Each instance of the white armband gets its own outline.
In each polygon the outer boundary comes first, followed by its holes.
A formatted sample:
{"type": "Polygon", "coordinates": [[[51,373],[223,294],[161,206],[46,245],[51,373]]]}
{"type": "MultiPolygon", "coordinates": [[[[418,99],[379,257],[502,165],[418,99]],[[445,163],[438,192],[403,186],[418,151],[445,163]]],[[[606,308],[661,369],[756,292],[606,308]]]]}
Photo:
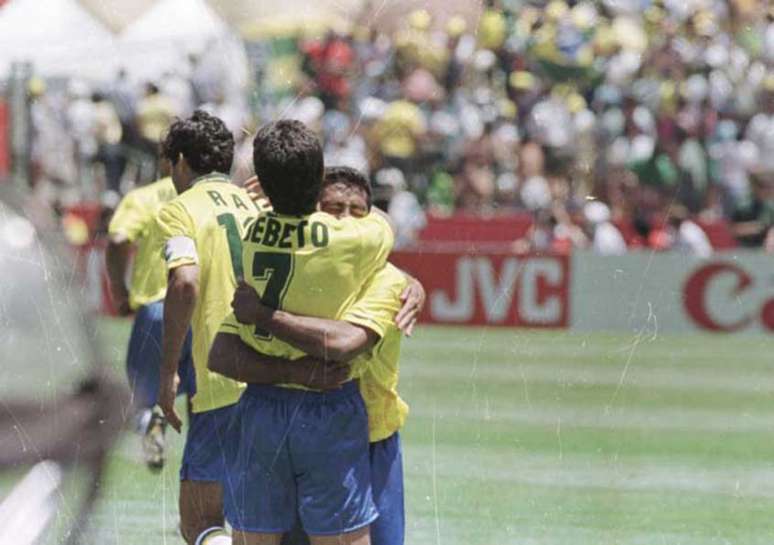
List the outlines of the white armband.
{"type": "Polygon", "coordinates": [[[192,259],[198,264],[198,256],[194,240],[185,236],[176,236],[167,240],[165,247],[165,258],[168,264],[169,263],[183,258],[192,259]]]}

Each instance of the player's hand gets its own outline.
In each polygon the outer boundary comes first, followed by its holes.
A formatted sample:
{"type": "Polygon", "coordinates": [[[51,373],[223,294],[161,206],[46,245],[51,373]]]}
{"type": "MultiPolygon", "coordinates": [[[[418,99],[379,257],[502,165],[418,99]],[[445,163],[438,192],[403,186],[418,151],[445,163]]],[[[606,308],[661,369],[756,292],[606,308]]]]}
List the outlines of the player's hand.
{"type": "Polygon", "coordinates": [[[271,315],[272,309],[264,305],[254,288],[243,281],[239,280],[231,305],[234,312],[235,316],[240,323],[258,325],[265,319],[271,315]]]}
{"type": "Polygon", "coordinates": [[[162,373],[157,402],[163,413],[167,421],[179,434],[182,429],[182,422],[175,410],[175,400],[180,380],[178,374],[176,373],[166,378],[162,373]]]}
{"type": "Polygon", "coordinates": [[[125,299],[120,301],[115,302],[117,315],[123,317],[131,315],[132,311],[128,299],[125,299]]]}
{"type": "Polygon", "coordinates": [[[348,363],[341,362],[325,362],[321,360],[307,356],[287,363],[289,367],[291,380],[290,382],[303,385],[318,390],[329,390],[338,388],[349,379],[351,369],[348,363]]]}
{"type": "Polygon", "coordinates": [[[400,297],[403,305],[395,317],[395,321],[398,328],[407,336],[411,336],[418,317],[424,306],[426,299],[426,293],[420,282],[414,278],[410,278],[409,285],[405,288],[400,297]]]}
{"type": "Polygon", "coordinates": [[[116,285],[111,288],[111,296],[116,313],[120,316],[127,316],[131,314],[131,308],[129,304],[129,296],[128,292],[124,286],[117,287],[116,285]]]}

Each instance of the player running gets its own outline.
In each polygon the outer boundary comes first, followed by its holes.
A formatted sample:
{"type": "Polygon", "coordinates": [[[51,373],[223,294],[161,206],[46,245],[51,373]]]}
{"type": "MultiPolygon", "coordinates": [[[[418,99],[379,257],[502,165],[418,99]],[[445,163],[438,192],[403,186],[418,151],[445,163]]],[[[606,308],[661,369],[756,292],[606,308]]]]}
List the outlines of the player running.
{"type": "Polygon", "coordinates": [[[232,135],[220,119],[198,110],[190,118],[173,122],[163,143],[163,155],[172,164],[172,177],[178,196],[163,207],[158,214],[159,244],[163,249],[168,277],[163,319],[164,334],[158,403],[169,423],[179,432],[181,421],[174,408],[177,362],[183,349],[190,324],[193,332],[192,355],[195,377],[194,392],[191,400],[192,410],[180,474],[180,510],[182,535],[190,545],[205,528],[223,525],[221,481],[225,454],[225,436],[231,408],[239,398],[244,385],[207,370],[207,355],[220,323],[230,311],[229,303],[236,284],[235,264],[240,258],[240,241],[246,224],[254,220],[259,211],[245,190],[232,184],[225,173],[230,171],[235,144],[232,135]]]}
{"type": "MultiPolygon", "coordinates": [[[[166,177],[128,192],[118,205],[109,225],[106,262],[112,297],[119,315],[124,316],[135,313],[126,359],[126,368],[134,404],[139,410],[135,420],[135,427],[143,436],[143,453],[146,464],[152,471],[160,471],[164,464],[164,438],[166,421],[158,408],[154,409],[157,399],[161,358],[163,305],[166,288],[166,273],[163,260],[153,242],[155,216],[162,206],[178,194],[169,175],[170,165],[168,160],[161,159],[160,167],[166,177]],[[127,272],[133,247],[135,251],[130,286],[126,286],[127,272]]],[[[191,333],[186,336],[178,366],[181,383],[178,393],[190,391],[191,369],[191,333]]]]}
{"type": "MultiPolygon", "coordinates": [[[[313,543],[368,543],[368,525],[378,516],[371,495],[367,414],[355,380],[346,382],[338,391],[327,393],[299,389],[298,385],[272,386],[250,384],[237,407],[239,456],[231,470],[225,504],[227,518],[234,529],[234,542],[241,544],[278,543],[283,533],[291,529],[298,515],[313,543]]],[[[374,212],[362,219],[346,218],[341,220],[315,210],[323,175],[322,147],[316,136],[300,122],[284,120],[264,126],[254,139],[254,165],[263,189],[275,210],[262,215],[249,229],[244,239],[243,266],[246,281],[258,289],[267,305],[296,312],[336,318],[353,303],[361,289],[385,263],[394,241],[391,228],[384,217],[374,212]]],[[[241,325],[231,316],[220,329],[227,334],[237,335],[257,351],[293,360],[305,354],[256,327],[241,325]]]]}
{"type": "MultiPolygon", "coordinates": [[[[370,542],[375,545],[403,545],[405,529],[402,460],[399,433],[408,413],[408,407],[397,392],[401,335],[400,328],[410,333],[417,315],[424,303],[424,291],[418,282],[407,277],[388,263],[363,290],[357,300],[338,321],[295,315],[263,305],[254,289],[244,284],[238,287],[232,304],[239,322],[255,324],[265,329],[280,339],[313,356],[347,361],[360,354],[352,363],[356,376],[360,377],[360,390],[366,404],[369,422],[369,450],[373,496],[380,516],[370,526],[370,542]]],[[[338,217],[365,217],[371,207],[371,189],[368,180],[361,173],[346,167],[327,168],[320,196],[320,209],[338,217]]],[[[233,335],[218,335],[210,355],[210,367],[228,376],[250,383],[255,380],[264,381],[283,363],[252,350],[233,335]]],[[[308,542],[306,536],[296,530],[283,542],[297,545],[308,542]]],[[[327,374],[328,384],[333,386],[340,376],[338,372],[327,374]]]]}

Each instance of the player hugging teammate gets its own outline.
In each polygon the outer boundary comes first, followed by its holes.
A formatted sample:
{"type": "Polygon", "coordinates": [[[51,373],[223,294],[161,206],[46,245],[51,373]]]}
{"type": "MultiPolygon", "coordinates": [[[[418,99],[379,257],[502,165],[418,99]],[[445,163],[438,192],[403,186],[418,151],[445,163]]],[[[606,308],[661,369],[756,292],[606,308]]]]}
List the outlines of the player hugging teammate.
{"type": "Polygon", "coordinates": [[[264,126],[254,138],[254,167],[272,211],[226,178],[233,156],[233,138],[219,119],[197,111],[191,118],[173,123],[164,142],[164,156],[169,159],[178,196],[163,206],[155,220],[156,246],[165,257],[168,279],[163,312],[164,333],[158,402],[167,420],[179,431],[181,423],[175,411],[176,375],[190,325],[192,332],[193,386],[192,406],[181,471],[180,509],[182,534],[189,544],[232,543],[224,528],[224,514],[234,531],[233,542],[240,545],[296,543],[402,544],[404,531],[402,467],[398,432],[409,410],[397,393],[401,329],[409,332],[424,301],[423,288],[387,262],[394,238],[386,217],[371,208],[369,183],[359,172],[345,168],[324,169],[321,144],[301,122],[283,120],[264,126]]]}

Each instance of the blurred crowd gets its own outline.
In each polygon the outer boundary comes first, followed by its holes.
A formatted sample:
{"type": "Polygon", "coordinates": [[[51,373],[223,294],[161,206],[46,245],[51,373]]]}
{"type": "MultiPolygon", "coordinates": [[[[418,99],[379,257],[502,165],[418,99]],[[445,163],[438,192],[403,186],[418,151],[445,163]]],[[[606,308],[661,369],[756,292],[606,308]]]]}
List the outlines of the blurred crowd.
{"type": "Polygon", "coordinates": [[[104,189],[119,193],[154,169],[155,144],[169,120],[201,104],[224,119],[237,136],[239,149],[234,176],[244,180],[249,174],[250,134],[258,123],[280,116],[298,118],[318,130],[325,142],[326,164],[346,164],[367,172],[374,183],[376,203],[388,209],[400,228],[399,243],[409,244],[426,223],[426,214],[445,215],[461,212],[483,216],[519,212],[532,214],[533,228],[513,245],[515,250],[564,250],[586,246],[606,254],[624,253],[631,245],[706,255],[713,249],[701,224],[726,221],[739,246],[774,248],[774,4],[765,0],[637,0],[565,1],[487,0],[477,22],[446,14],[442,24],[424,9],[408,14],[402,28],[389,34],[368,26],[367,13],[350,29],[315,38],[297,37],[294,61],[280,66],[288,87],[286,95],[247,108],[247,98],[219,93],[217,81],[191,59],[185,73],[171,75],[138,91],[121,75],[106,92],[72,93],[65,122],[58,133],[45,126],[48,116],[36,120],[38,163],[47,173],[60,172],[65,152],[81,158],[80,164],[100,164],[104,189]],[[72,136],[72,150],[62,146],[64,134],[72,136]]]}
{"type": "Polygon", "coordinates": [[[125,71],[121,71],[108,84],[95,84],[77,79],[47,81],[33,76],[29,83],[32,135],[32,181],[36,196],[57,206],[67,207],[79,202],[99,200],[108,209],[116,204],[122,194],[136,186],[155,179],[158,168],[159,143],[174,118],[189,116],[195,108],[204,109],[222,118],[235,134],[240,134],[251,118],[244,93],[230,88],[223,76],[223,68],[192,55],[175,70],[165,73],[156,81],[133,81],[125,71]]]}

